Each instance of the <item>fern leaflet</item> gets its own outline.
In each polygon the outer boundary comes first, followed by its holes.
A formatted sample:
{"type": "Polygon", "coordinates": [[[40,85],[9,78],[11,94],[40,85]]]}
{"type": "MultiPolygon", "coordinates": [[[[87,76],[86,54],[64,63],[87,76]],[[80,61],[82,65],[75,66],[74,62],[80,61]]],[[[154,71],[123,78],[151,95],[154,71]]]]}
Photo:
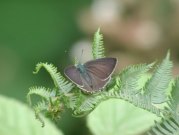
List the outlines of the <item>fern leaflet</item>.
{"type": "Polygon", "coordinates": [[[56,87],[60,90],[62,90],[59,92],[67,93],[73,88],[73,84],[68,81],[58,72],[57,73],[57,68],[52,65],[53,64],[44,63],[40,63],[36,65],[36,71],[34,72],[35,74],[38,73],[41,68],[44,67],[50,75],[53,80],[54,83],[56,87]]]}
{"type": "Polygon", "coordinates": [[[100,34],[100,29],[98,29],[94,36],[94,39],[92,48],[93,58],[96,59],[105,57],[104,52],[105,54],[104,50],[103,41],[103,36],[104,35],[100,34]]]}
{"type": "Polygon", "coordinates": [[[148,133],[148,135],[179,135],[179,123],[178,123],[172,118],[168,118],[170,119],[162,119],[162,122],[155,122],[155,127],[152,128],[148,133]]]}
{"type": "Polygon", "coordinates": [[[38,102],[36,106],[34,106],[35,115],[36,119],[40,121],[42,125],[43,128],[45,126],[45,122],[43,120],[40,116],[40,112],[48,110],[47,109],[47,108],[46,104],[44,100],[40,101],[42,102],[38,102]]]}
{"type": "Polygon", "coordinates": [[[167,89],[170,82],[172,78],[171,71],[172,66],[172,62],[169,59],[170,55],[169,51],[166,57],[163,61],[158,67],[152,76],[148,81],[145,86],[145,94],[151,97],[151,102],[155,104],[159,104],[165,102],[167,100],[166,89],[167,89]]]}
{"type": "Polygon", "coordinates": [[[136,65],[125,68],[119,75],[120,80],[122,85],[121,88],[122,91],[127,91],[131,93],[132,94],[137,94],[135,93],[140,92],[139,89],[140,91],[139,84],[139,80],[143,74],[150,70],[153,67],[154,63],[148,65],[144,64],[136,65]]]}
{"type": "Polygon", "coordinates": [[[46,87],[31,87],[33,88],[29,88],[29,93],[28,91],[27,98],[28,102],[30,105],[31,106],[32,105],[31,100],[31,95],[37,95],[43,98],[47,101],[49,100],[49,97],[53,96],[51,95],[55,96],[54,92],[55,93],[56,92],[49,89],[44,88],[46,87]]]}

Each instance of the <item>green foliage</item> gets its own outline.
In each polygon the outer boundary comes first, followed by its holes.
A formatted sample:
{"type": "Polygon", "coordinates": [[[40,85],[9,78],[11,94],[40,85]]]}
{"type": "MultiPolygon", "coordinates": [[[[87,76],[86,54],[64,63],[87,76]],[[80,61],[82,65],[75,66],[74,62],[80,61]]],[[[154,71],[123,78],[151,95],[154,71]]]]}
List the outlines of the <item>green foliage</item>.
{"type": "Polygon", "coordinates": [[[116,99],[111,99],[101,103],[95,110],[88,115],[87,120],[87,124],[91,131],[92,131],[93,135],[120,135],[122,132],[122,135],[137,135],[141,133],[142,133],[148,129],[154,124],[154,120],[158,119],[157,118],[154,114],[148,112],[134,106],[124,101],[116,99]]]}
{"type": "MultiPolygon", "coordinates": [[[[172,80],[171,72],[172,64],[170,60],[170,53],[168,52],[167,56],[161,63],[157,64],[142,64],[130,66],[126,68],[119,73],[112,76],[111,80],[104,89],[92,94],[83,93],[80,89],[70,82],[58,72],[56,67],[51,64],[43,63],[37,64],[35,73],[37,73],[41,68],[45,68],[50,75],[54,83],[54,87],[49,89],[42,87],[31,87],[27,97],[30,104],[31,104],[31,96],[36,95],[41,96],[42,100],[32,105],[34,108],[37,117],[43,124],[43,120],[39,117],[39,113],[42,112],[48,116],[55,120],[59,119],[63,110],[67,109],[71,109],[74,116],[83,116],[88,114],[94,110],[100,103],[111,98],[120,99],[124,100],[132,104],[137,107],[148,111],[164,119],[164,120],[151,129],[156,130],[163,130],[162,128],[166,126],[164,123],[167,122],[171,123],[170,119],[175,119],[175,123],[179,123],[179,117],[178,119],[179,109],[179,104],[178,91],[179,83],[177,78],[173,85],[171,95],[167,94],[172,80]],[[161,107],[162,103],[168,104],[166,107],[161,107]],[[160,125],[165,125],[159,127],[160,125]]],[[[98,29],[94,36],[93,47],[92,51],[94,59],[96,59],[104,57],[104,48],[102,38],[103,40],[102,34],[100,34],[100,29],[98,29]]]]}
{"type": "Polygon", "coordinates": [[[31,96],[32,95],[37,95],[41,97],[42,97],[42,101],[40,101],[35,105],[33,106],[33,110],[34,108],[36,118],[42,123],[42,127],[44,127],[44,122],[41,118],[39,114],[41,113],[39,112],[43,112],[50,117],[55,120],[59,119],[60,118],[60,114],[63,110],[63,105],[61,103],[60,97],[56,96],[57,95],[55,90],[45,89],[47,88],[41,87],[32,87],[29,92],[27,96],[27,99],[30,106],[32,105],[31,96]]]}
{"type": "Polygon", "coordinates": [[[42,97],[47,101],[50,99],[48,98],[52,96],[51,95],[55,92],[51,91],[49,90],[51,89],[47,89],[44,87],[31,87],[33,88],[29,88],[29,92],[27,96],[28,103],[31,105],[32,104],[31,101],[32,103],[30,96],[33,95],[37,95],[41,97],[42,97]]]}
{"type": "Polygon", "coordinates": [[[178,135],[179,133],[179,123],[172,118],[168,118],[170,119],[163,119],[162,122],[158,123],[160,122],[156,122],[155,125],[156,126],[152,128],[148,133],[148,135],[178,135]]]}
{"type": "Polygon", "coordinates": [[[59,90],[59,92],[66,93],[67,93],[72,89],[73,85],[73,84],[66,80],[61,74],[57,72],[57,68],[52,65],[54,64],[42,63],[38,63],[36,66],[36,68],[34,72],[32,73],[37,74],[42,67],[46,69],[46,70],[50,75],[54,83],[55,87],[57,87],[59,90]]]}
{"type": "Polygon", "coordinates": [[[100,34],[100,28],[98,28],[98,29],[94,36],[93,44],[92,49],[93,49],[92,54],[93,52],[93,58],[96,59],[105,57],[104,52],[103,40],[103,36],[104,35],[100,34]]]}
{"type": "Polygon", "coordinates": [[[47,126],[43,128],[42,129],[39,125],[39,122],[34,119],[34,114],[32,110],[25,105],[13,99],[8,98],[3,96],[0,96],[0,104],[1,108],[0,117],[0,134],[3,135],[42,135],[47,135],[51,134],[56,135],[63,135],[55,126],[54,124],[47,119],[43,117],[43,118],[45,121],[47,126]]]}
{"type": "Polygon", "coordinates": [[[168,102],[168,107],[165,109],[168,110],[169,114],[164,116],[162,120],[162,122],[156,122],[155,126],[147,133],[149,134],[156,135],[160,134],[165,135],[178,135],[179,133],[179,97],[178,99],[179,95],[179,79],[177,78],[176,78],[173,84],[171,94],[170,100],[168,102]]]}
{"type": "Polygon", "coordinates": [[[170,102],[168,102],[169,106],[170,106],[171,110],[174,110],[172,112],[175,119],[177,119],[178,122],[179,120],[179,78],[178,78],[176,79],[175,80],[175,81],[172,87],[171,98],[170,102]]]}
{"type": "Polygon", "coordinates": [[[155,104],[159,104],[165,102],[167,100],[166,89],[167,89],[170,82],[172,78],[171,71],[172,66],[172,62],[169,59],[170,55],[169,51],[166,57],[159,66],[158,66],[153,75],[146,84],[145,87],[145,91],[146,95],[150,96],[151,98],[151,102],[155,104]]]}
{"type": "Polygon", "coordinates": [[[125,91],[132,93],[136,93],[141,91],[138,90],[143,90],[138,86],[140,85],[138,81],[142,76],[143,75],[153,67],[154,63],[148,65],[147,64],[143,64],[131,66],[124,69],[119,75],[120,81],[121,79],[121,86],[122,91],[127,92],[125,91]]]}

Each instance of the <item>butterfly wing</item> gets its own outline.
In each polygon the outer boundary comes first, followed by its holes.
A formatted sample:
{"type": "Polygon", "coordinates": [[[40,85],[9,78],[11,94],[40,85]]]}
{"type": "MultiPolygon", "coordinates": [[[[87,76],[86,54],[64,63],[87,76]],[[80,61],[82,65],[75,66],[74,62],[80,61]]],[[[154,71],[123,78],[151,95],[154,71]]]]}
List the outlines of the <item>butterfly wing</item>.
{"type": "Polygon", "coordinates": [[[78,70],[75,66],[70,66],[66,68],[65,68],[64,72],[65,74],[71,81],[80,86],[83,86],[83,84],[80,73],[78,70]]]}
{"type": "Polygon", "coordinates": [[[95,76],[102,80],[104,80],[108,79],[110,75],[111,75],[114,70],[115,67],[117,63],[117,59],[115,58],[102,58],[94,60],[93,60],[86,63],[84,65],[87,71],[88,72],[89,72],[95,76]]]}
{"type": "Polygon", "coordinates": [[[80,71],[74,66],[70,66],[66,68],[64,72],[67,77],[73,82],[79,86],[77,87],[79,87],[85,91],[90,92],[95,92],[100,90],[104,87],[105,87],[107,83],[110,79],[111,78],[110,76],[114,70],[115,66],[116,66],[117,60],[116,58],[100,58],[102,59],[98,59],[90,61],[84,64],[84,67],[86,71],[85,74],[80,73],[80,71]]]}
{"type": "Polygon", "coordinates": [[[99,78],[92,73],[89,72],[88,75],[90,79],[91,80],[87,79],[85,78],[87,77],[83,76],[85,77],[81,76],[82,83],[83,81],[83,86],[81,87],[79,87],[85,91],[90,92],[95,92],[100,90],[105,87],[107,83],[110,79],[110,76],[108,79],[104,80],[99,79],[99,78]]]}

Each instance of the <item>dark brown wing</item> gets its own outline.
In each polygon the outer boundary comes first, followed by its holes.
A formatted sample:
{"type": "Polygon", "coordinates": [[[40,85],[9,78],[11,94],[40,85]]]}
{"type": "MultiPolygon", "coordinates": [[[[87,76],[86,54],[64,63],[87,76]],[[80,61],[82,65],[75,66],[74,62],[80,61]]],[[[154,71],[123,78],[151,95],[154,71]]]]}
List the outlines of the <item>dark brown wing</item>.
{"type": "Polygon", "coordinates": [[[67,77],[73,82],[76,84],[82,89],[87,92],[95,92],[102,89],[107,83],[108,82],[110,78],[109,78],[106,80],[101,80],[97,77],[91,73],[89,71],[88,75],[88,79],[86,78],[87,76],[84,76],[80,74],[80,73],[75,66],[70,66],[66,68],[65,68],[64,72],[67,77]]]}
{"type": "Polygon", "coordinates": [[[66,68],[65,68],[64,72],[65,74],[71,81],[80,86],[83,86],[83,82],[82,82],[80,73],[75,66],[70,66],[66,68]]]}
{"type": "Polygon", "coordinates": [[[91,73],[97,77],[102,80],[104,80],[108,79],[110,75],[111,75],[114,70],[115,67],[117,63],[117,59],[115,58],[101,58],[99,59],[93,60],[86,63],[84,65],[87,71],[91,73]]]}
{"type": "Polygon", "coordinates": [[[79,87],[85,91],[90,92],[95,92],[100,90],[105,87],[107,83],[110,79],[110,76],[108,79],[104,80],[102,80],[97,77],[92,73],[89,72],[88,74],[90,78],[90,80],[85,78],[86,77],[82,77],[81,75],[81,79],[83,83],[83,86],[79,87]]]}

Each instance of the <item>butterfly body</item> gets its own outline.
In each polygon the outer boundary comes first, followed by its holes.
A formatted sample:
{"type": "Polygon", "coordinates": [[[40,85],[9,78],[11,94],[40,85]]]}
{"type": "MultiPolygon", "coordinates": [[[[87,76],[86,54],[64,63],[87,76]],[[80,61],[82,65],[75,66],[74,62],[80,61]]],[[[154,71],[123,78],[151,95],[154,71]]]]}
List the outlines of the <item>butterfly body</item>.
{"type": "Polygon", "coordinates": [[[84,65],[82,64],[78,64],[76,67],[79,72],[80,72],[82,78],[83,77],[84,78],[87,83],[88,81],[89,86],[92,88],[93,87],[92,84],[92,80],[91,82],[92,79],[88,73],[84,65]]]}
{"type": "Polygon", "coordinates": [[[116,65],[117,61],[117,59],[115,58],[99,58],[101,59],[92,60],[87,62],[83,64],[78,64],[75,66],[70,66],[66,68],[64,72],[67,77],[79,87],[84,91],[89,92],[94,92],[98,91],[102,89],[106,86],[110,79],[116,65]]]}
{"type": "Polygon", "coordinates": [[[79,72],[83,74],[84,73],[86,73],[86,70],[83,64],[79,64],[75,67],[77,68],[79,72]]]}

